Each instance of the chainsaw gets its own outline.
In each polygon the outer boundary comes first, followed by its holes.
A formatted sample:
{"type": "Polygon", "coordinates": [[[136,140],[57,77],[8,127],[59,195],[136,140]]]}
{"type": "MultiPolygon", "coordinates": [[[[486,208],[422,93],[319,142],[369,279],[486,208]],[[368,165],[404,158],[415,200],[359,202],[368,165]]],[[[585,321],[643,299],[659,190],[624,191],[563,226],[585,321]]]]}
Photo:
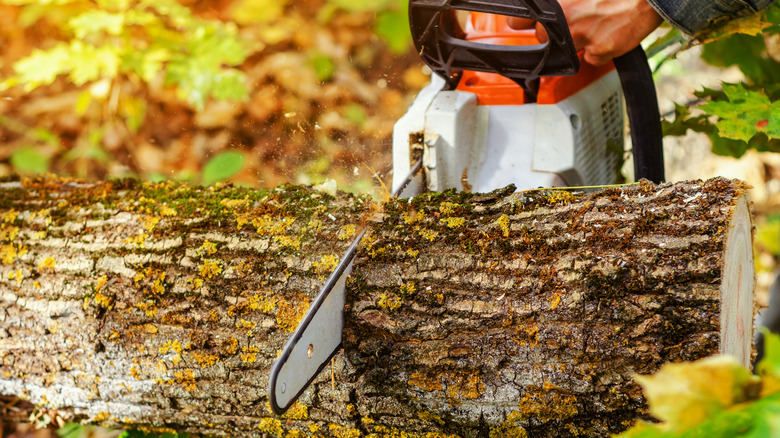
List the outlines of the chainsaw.
{"type": "MultiPolygon", "coordinates": [[[[393,133],[393,196],[410,197],[427,191],[458,190],[487,192],[513,184],[517,189],[613,184],[623,160],[624,99],[631,131],[635,178],[661,183],[664,177],[661,125],[654,84],[644,51],[638,47],[601,68],[587,64],[575,48],[563,11],[556,0],[409,0],[410,27],[416,50],[433,73],[431,83],[421,91],[405,115],[397,121],[393,133]],[[517,30],[510,27],[506,17],[529,18],[545,27],[549,40],[540,43],[533,29],[517,30]]],[[[269,382],[269,404],[276,415],[284,414],[341,348],[345,286],[363,231],[357,235],[272,366],[269,382]]]]}

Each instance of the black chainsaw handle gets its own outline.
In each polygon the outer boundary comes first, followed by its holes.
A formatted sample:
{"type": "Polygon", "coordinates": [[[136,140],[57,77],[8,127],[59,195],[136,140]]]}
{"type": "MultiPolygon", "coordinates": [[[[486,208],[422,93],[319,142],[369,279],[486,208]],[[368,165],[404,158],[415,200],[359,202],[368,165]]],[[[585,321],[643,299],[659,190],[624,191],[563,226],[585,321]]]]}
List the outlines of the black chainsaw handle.
{"type": "Polygon", "coordinates": [[[438,75],[445,79],[448,89],[456,89],[463,70],[497,73],[514,81],[526,90],[529,96],[536,96],[539,76],[562,76],[574,74],[579,70],[580,63],[564,14],[557,0],[409,0],[409,23],[415,47],[425,63],[438,75]],[[531,19],[543,25],[549,37],[548,42],[532,45],[494,45],[465,40],[464,32],[457,20],[456,11],[479,12],[531,19]]]}
{"type": "Polygon", "coordinates": [[[635,180],[646,179],[654,183],[659,184],[665,180],[661,119],[656,92],[652,75],[645,52],[640,45],[627,53],[613,59],[622,87],[628,115],[634,162],[635,180]]]}

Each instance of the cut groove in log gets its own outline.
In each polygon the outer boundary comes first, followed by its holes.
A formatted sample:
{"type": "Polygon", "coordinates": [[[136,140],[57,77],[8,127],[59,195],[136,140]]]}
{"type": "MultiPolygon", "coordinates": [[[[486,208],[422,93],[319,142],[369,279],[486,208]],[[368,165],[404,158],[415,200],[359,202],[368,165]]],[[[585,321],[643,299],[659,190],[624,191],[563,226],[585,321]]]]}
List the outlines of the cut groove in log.
{"type": "Polygon", "coordinates": [[[295,186],[261,192],[222,186],[205,189],[170,184],[103,183],[83,184],[54,178],[0,183],[0,396],[18,396],[37,406],[101,424],[233,436],[404,436],[429,438],[451,436],[603,436],[623,430],[647,409],[632,374],[650,373],[669,361],[693,360],[723,351],[749,362],[752,324],[752,227],[745,185],[724,179],[659,186],[645,183],[580,196],[564,191],[478,194],[432,194],[387,203],[363,242],[348,284],[344,349],[284,418],[274,418],[267,407],[266,390],[269,367],[357,228],[379,210],[369,199],[345,195],[332,197],[295,186]]]}

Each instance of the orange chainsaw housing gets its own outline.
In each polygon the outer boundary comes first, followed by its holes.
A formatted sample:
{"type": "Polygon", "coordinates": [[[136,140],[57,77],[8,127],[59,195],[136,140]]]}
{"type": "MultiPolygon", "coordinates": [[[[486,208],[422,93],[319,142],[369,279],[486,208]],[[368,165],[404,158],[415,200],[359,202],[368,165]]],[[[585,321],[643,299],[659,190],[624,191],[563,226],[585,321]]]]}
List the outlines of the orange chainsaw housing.
{"type": "MultiPolygon", "coordinates": [[[[476,94],[479,105],[521,105],[526,103],[524,90],[512,80],[495,73],[463,71],[457,90],[476,94]]],[[[518,30],[511,28],[508,24],[505,16],[485,13],[470,12],[466,24],[466,40],[495,45],[529,45],[540,44],[534,29],[518,30]]],[[[580,66],[579,72],[571,76],[541,77],[537,99],[537,104],[555,104],[570,97],[615,69],[613,62],[598,67],[585,63],[583,56],[583,52],[579,52],[580,66]]]]}

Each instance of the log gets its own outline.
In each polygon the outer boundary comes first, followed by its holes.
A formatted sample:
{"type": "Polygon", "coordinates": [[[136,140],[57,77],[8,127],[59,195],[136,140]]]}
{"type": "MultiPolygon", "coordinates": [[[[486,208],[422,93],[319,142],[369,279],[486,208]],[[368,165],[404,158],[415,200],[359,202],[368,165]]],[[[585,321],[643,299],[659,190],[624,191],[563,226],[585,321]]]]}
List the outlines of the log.
{"type": "Polygon", "coordinates": [[[490,194],[436,193],[378,204],[365,197],[338,193],[336,197],[294,185],[263,192],[226,185],[204,188],[174,184],[121,181],[88,183],[52,177],[0,182],[0,404],[6,414],[34,408],[55,418],[124,427],[225,436],[516,437],[603,436],[626,429],[637,417],[648,417],[644,398],[632,375],[655,372],[663,363],[696,359],[718,353],[733,354],[747,365],[751,357],[753,273],[751,212],[744,183],[722,179],[655,186],[647,182],[586,193],[500,190],[490,194]],[[349,241],[362,226],[369,226],[348,283],[344,348],[291,410],[280,419],[270,414],[266,395],[269,367],[349,241]]]}

